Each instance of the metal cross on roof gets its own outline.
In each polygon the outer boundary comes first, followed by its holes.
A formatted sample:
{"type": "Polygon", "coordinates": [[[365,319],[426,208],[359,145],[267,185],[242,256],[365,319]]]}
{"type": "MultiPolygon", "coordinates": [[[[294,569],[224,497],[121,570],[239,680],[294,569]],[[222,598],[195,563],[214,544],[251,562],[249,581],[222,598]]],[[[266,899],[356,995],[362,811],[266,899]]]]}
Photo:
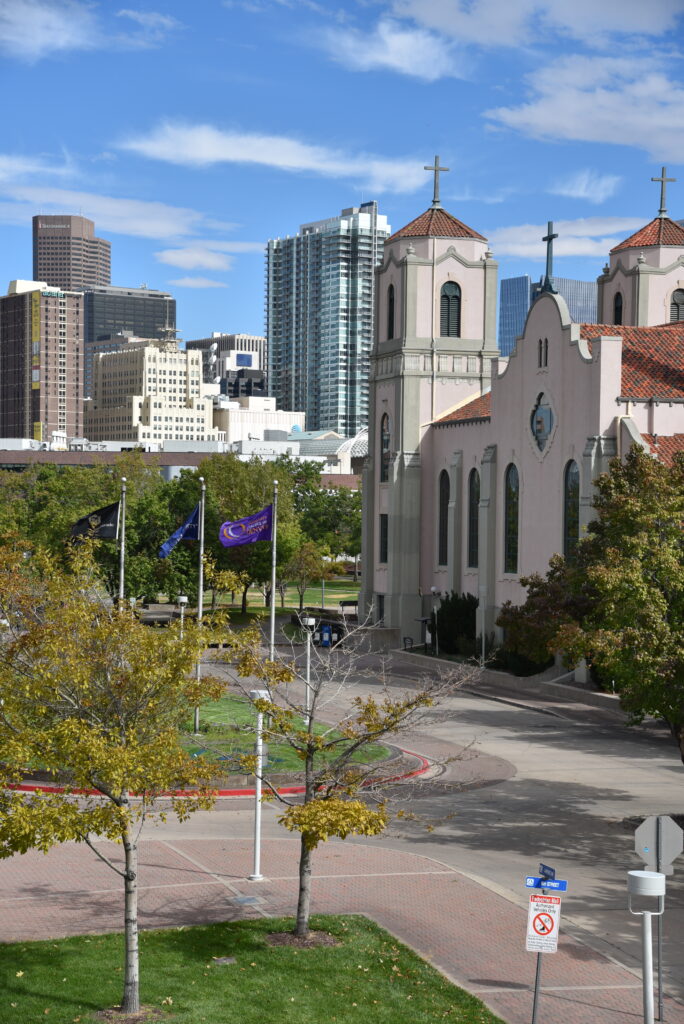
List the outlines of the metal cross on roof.
{"type": "Polygon", "coordinates": [[[440,173],[448,172],[450,169],[446,167],[440,166],[440,159],[438,155],[435,155],[434,166],[424,166],[424,170],[434,171],[434,192],[432,206],[434,208],[441,208],[440,195],[440,188],[439,177],[440,173]]]}
{"type": "Polygon", "coordinates": [[[678,180],[674,178],[668,178],[666,175],[666,167],[662,167],[661,176],[660,178],[654,177],[650,178],[652,182],[661,182],[661,188],[659,217],[665,217],[667,212],[666,207],[666,183],[671,182],[675,182],[678,180]]]}
{"type": "Polygon", "coordinates": [[[540,291],[556,294],[553,282],[553,240],[558,238],[558,234],[553,232],[553,222],[549,221],[547,224],[547,234],[541,240],[547,243],[546,266],[546,273],[540,291]]]}

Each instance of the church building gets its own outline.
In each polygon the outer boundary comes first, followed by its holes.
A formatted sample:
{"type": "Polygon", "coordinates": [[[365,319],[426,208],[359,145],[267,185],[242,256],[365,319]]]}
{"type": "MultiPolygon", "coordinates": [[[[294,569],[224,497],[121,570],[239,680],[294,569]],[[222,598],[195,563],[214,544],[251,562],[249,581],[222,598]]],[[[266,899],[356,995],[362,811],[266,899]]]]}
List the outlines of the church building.
{"type": "Polygon", "coordinates": [[[546,274],[542,293],[530,309],[523,333],[507,361],[498,357],[496,334],[497,264],[485,238],[442,208],[439,198],[439,161],[436,157],[434,198],[431,208],[388,238],[377,274],[375,339],[372,357],[368,460],[364,477],[363,589],[360,603],[380,625],[418,642],[423,618],[428,617],[440,594],[469,592],[479,598],[477,633],[492,633],[503,602],[523,603],[526,595],[519,578],[534,572],[545,573],[553,553],[570,554],[592,518],[593,481],[635,443],[666,463],[684,446],[684,227],[666,216],[664,168],[659,216],[613,249],[598,281],[599,324],[572,323],[564,299],[554,291],[552,262],[553,226],[548,224],[546,274]]]}

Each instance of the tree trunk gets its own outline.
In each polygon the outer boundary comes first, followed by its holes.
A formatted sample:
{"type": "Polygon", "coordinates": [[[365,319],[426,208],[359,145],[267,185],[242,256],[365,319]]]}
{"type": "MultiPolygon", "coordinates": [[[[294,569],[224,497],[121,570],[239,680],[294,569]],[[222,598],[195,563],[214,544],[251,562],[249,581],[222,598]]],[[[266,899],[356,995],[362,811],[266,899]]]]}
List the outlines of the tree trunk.
{"type": "Polygon", "coordinates": [[[214,613],[216,609],[217,599],[217,592],[216,587],[212,587],[212,600],[211,609],[214,613]]]}
{"type": "Polygon", "coordinates": [[[121,1011],[125,1013],[139,1013],[139,965],[138,920],[137,845],[132,839],[128,829],[123,835],[123,843],[125,854],[125,963],[124,986],[121,1011]]]}
{"type": "Polygon", "coordinates": [[[305,844],[305,838],[301,835],[301,840],[299,868],[299,890],[295,933],[297,937],[306,938],[309,933],[309,922],[310,916],[312,852],[305,844]]]}
{"type": "Polygon", "coordinates": [[[300,614],[303,610],[304,606],[304,591],[300,591],[299,594],[299,608],[300,614]]]}
{"type": "Polygon", "coordinates": [[[241,613],[247,615],[247,599],[248,587],[243,590],[242,594],[241,613]]]}

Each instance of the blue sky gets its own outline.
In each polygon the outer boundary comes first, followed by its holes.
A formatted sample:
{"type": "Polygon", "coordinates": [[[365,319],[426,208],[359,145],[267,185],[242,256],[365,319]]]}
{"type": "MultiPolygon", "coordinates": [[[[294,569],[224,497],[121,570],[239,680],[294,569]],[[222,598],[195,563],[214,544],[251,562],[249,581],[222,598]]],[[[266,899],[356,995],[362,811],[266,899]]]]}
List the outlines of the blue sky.
{"type": "Polygon", "coordinates": [[[668,186],[669,213],[684,218],[684,0],[361,0],[150,0],[0,0],[0,80],[4,102],[0,173],[0,288],[13,277],[31,277],[31,216],[35,213],[81,213],[95,220],[98,234],[112,241],[113,284],[168,288],[178,299],[178,324],[186,340],[215,330],[263,332],[264,246],[267,238],[295,233],[301,223],[337,214],[343,208],[375,197],[395,230],[429,206],[433,179],[423,169],[437,152],[451,171],[441,179],[445,208],[488,237],[503,276],[542,273],[546,221],[556,222],[556,273],[590,279],[600,272],[609,248],[657,214],[660,188],[649,181],[665,163],[678,184],[668,186]]]}

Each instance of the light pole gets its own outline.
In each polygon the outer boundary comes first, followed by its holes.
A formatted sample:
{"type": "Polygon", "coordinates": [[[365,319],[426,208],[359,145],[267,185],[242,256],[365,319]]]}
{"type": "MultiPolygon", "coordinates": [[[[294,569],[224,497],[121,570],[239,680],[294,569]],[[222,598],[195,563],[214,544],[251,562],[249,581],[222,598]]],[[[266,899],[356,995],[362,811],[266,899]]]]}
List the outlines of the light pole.
{"type": "Polygon", "coordinates": [[[301,623],[306,633],[306,664],[305,687],[305,720],[307,731],[309,731],[311,722],[311,685],[310,681],[311,661],[311,645],[312,633],[316,624],[315,618],[306,616],[301,619],[301,623]]]}
{"type": "MultiPolygon", "coordinates": [[[[260,870],[261,816],[261,794],[262,790],[261,779],[263,759],[263,712],[257,710],[256,736],[255,749],[256,761],[255,772],[256,776],[255,791],[254,842],[253,872],[248,876],[248,880],[253,881],[261,880],[263,876],[260,870]]],[[[250,699],[254,702],[258,700],[270,700],[270,693],[266,690],[251,690],[249,693],[250,699]]]]}
{"type": "Polygon", "coordinates": [[[633,915],[642,916],[643,994],[643,1002],[644,1024],[654,1024],[654,1004],[652,942],[652,915],[663,915],[666,886],[666,877],[664,873],[640,870],[628,871],[628,909],[633,915]],[[647,897],[657,897],[659,908],[655,911],[648,910],[638,911],[632,910],[632,900],[634,896],[647,897]]]}
{"type": "Polygon", "coordinates": [[[439,656],[439,654],[437,620],[437,613],[435,601],[441,596],[441,592],[434,586],[431,587],[432,599],[432,609],[434,620],[434,644],[435,656],[439,656]]]}
{"type": "Polygon", "coordinates": [[[184,621],[185,609],[188,603],[188,597],[185,595],[178,595],[178,603],[180,607],[180,638],[182,641],[184,634],[184,621]]]}

